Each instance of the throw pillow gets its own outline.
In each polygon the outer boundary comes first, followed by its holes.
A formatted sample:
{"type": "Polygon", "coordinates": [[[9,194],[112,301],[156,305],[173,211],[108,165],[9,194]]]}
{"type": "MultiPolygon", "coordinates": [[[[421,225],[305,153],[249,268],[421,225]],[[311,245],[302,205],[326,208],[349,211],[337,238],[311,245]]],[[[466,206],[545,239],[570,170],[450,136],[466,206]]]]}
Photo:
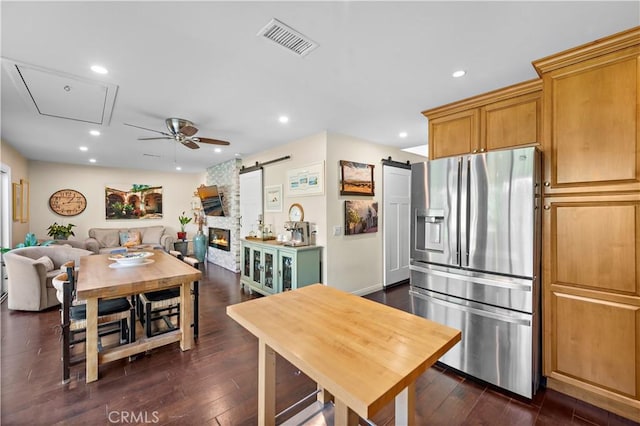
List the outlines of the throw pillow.
{"type": "Polygon", "coordinates": [[[120,245],[126,247],[131,247],[136,246],[141,244],[141,237],[140,232],[132,231],[127,232],[120,232],[120,245]]]}
{"type": "Polygon", "coordinates": [[[48,272],[53,270],[54,268],[54,264],[51,258],[50,258],[46,256],[39,257],[41,258],[36,259],[34,263],[39,263],[44,265],[46,271],[48,272]]]}

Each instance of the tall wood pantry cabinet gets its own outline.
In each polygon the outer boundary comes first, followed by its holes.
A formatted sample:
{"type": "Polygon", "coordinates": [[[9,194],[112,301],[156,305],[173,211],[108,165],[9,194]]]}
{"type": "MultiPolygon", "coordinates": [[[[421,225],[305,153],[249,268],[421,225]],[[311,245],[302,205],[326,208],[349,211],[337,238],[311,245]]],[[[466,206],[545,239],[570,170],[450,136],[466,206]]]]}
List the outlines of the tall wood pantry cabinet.
{"type": "Polygon", "coordinates": [[[497,90],[422,112],[429,119],[429,158],[433,159],[500,149],[539,144],[541,129],[542,80],[536,79],[497,90]]]}
{"type": "Polygon", "coordinates": [[[533,62],[543,82],[543,147],[545,163],[543,226],[543,369],[549,387],[640,422],[640,26],[633,29],[533,62]]]}

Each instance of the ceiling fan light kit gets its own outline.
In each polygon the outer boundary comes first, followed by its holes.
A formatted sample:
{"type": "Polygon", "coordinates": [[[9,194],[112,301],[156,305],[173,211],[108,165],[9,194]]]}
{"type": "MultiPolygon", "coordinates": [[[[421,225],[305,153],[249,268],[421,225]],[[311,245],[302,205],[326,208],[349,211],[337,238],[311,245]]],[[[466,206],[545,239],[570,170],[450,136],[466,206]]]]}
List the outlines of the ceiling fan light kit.
{"type": "Polygon", "coordinates": [[[179,118],[167,118],[165,121],[167,127],[170,133],[147,128],[127,123],[123,123],[125,125],[161,134],[163,137],[152,137],[138,138],[138,140],[143,140],[172,139],[191,149],[199,149],[199,143],[218,145],[230,145],[230,143],[226,141],[208,138],[194,136],[198,131],[198,130],[191,121],[179,118]]]}

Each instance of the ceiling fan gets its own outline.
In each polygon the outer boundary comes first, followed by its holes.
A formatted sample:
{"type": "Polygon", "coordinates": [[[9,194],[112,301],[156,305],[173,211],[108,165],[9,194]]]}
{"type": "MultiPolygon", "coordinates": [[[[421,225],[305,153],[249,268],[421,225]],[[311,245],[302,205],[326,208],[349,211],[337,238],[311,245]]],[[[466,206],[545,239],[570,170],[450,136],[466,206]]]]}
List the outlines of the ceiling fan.
{"type": "Polygon", "coordinates": [[[138,138],[138,140],[172,139],[191,149],[200,149],[198,143],[201,143],[217,145],[230,145],[230,143],[226,141],[208,138],[194,136],[198,131],[191,121],[178,118],[167,118],[165,122],[170,133],[160,131],[126,123],[122,123],[125,125],[153,132],[160,133],[163,137],[150,137],[138,138]]]}

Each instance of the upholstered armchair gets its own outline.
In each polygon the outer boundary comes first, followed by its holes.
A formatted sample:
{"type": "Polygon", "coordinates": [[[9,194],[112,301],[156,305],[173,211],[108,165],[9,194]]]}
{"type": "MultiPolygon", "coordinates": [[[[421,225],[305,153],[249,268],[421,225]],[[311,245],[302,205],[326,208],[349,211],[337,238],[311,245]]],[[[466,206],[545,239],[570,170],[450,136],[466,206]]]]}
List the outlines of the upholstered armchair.
{"type": "Polygon", "coordinates": [[[65,246],[53,245],[51,246],[38,246],[15,249],[3,255],[7,270],[8,286],[8,308],[13,310],[40,311],[60,303],[56,295],[56,291],[51,280],[60,273],[61,266],[68,261],[72,260],[79,264],[80,257],[93,254],[91,251],[65,246]]]}

